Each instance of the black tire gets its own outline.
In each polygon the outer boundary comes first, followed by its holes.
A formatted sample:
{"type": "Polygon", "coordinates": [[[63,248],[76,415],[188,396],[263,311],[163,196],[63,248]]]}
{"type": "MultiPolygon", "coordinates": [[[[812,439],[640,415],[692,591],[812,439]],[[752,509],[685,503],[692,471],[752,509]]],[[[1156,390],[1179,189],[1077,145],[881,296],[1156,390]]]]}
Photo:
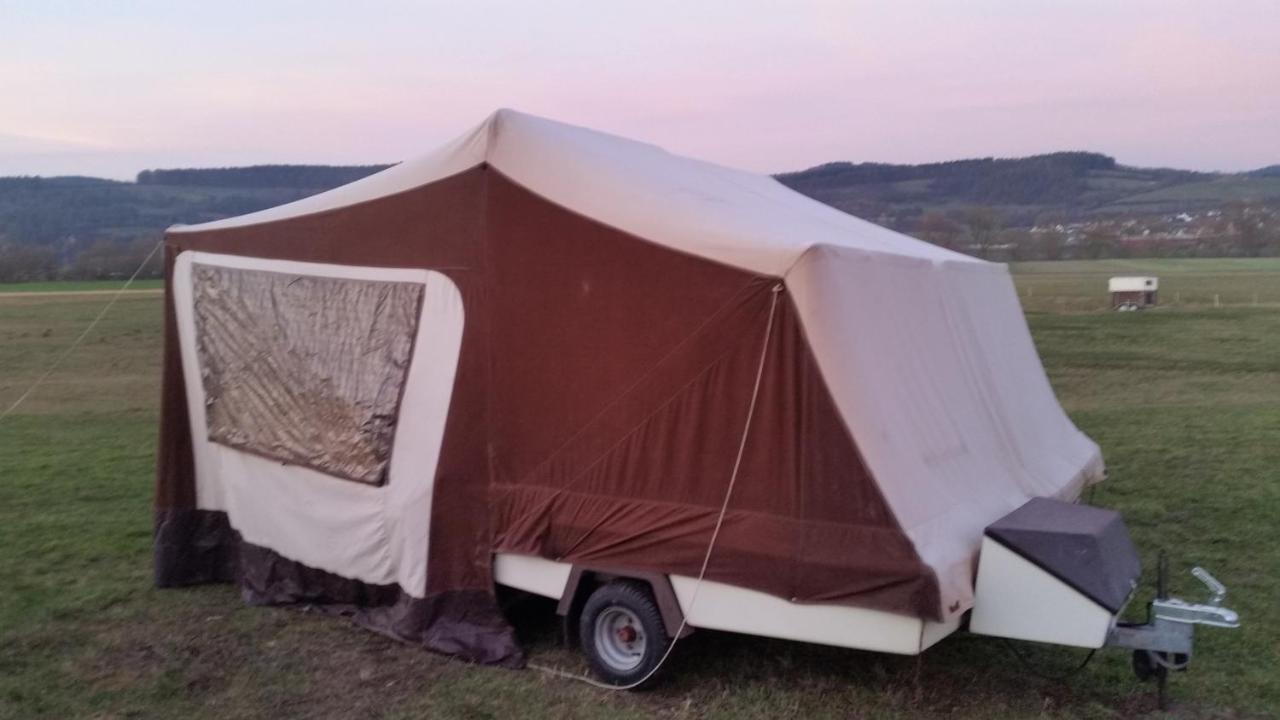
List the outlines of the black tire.
{"type": "Polygon", "coordinates": [[[1183,653],[1171,653],[1143,650],[1139,649],[1133,652],[1132,661],[1132,667],[1139,680],[1161,679],[1167,676],[1170,670],[1177,672],[1185,671],[1189,663],[1190,657],[1183,653]]]}
{"type": "Polygon", "coordinates": [[[1145,682],[1154,679],[1159,679],[1167,675],[1167,669],[1156,662],[1150,651],[1138,649],[1132,653],[1132,668],[1139,681],[1145,682]]]}
{"type": "Polygon", "coordinates": [[[616,686],[628,686],[644,680],[637,688],[650,686],[658,673],[650,674],[662,659],[670,642],[661,614],[647,586],[634,581],[617,580],[597,588],[587,600],[579,617],[579,640],[581,648],[594,674],[605,683],[616,686]]]}

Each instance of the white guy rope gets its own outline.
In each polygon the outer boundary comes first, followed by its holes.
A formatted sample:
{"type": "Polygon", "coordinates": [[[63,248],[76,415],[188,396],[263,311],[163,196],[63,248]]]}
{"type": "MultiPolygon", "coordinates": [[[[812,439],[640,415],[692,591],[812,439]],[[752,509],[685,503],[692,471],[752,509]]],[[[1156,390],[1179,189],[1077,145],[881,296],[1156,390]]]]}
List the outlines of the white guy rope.
{"type": "Polygon", "coordinates": [[[116,292],[98,314],[80,334],[50,365],[44,374],[33,383],[6,409],[0,413],[0,422],[13,412],[40,386],[53,374],[67,357],[80,345],[134,281],[164,242],[160,240],[150,252],[121,288],[116,292]]]}
{"type": "Polygon", "coordinates": [[[528,667],[550,675],[579,681],[601,689],[623,691],[636,688],[648,681],[667,661],[687,625],[688,616],[692,613],[729,505],[739,472],[756,406],[771,337],[777,303],[783,287],[780,283],[772,287],[772,299],[749,407],[736,457],[720,510],[690,597],[689,605],[682,614],[682,620],[668,647],[656,665],[640,679],[627,685],[613,685],[601,682],[587,676],[529,662],[528,667]]]}

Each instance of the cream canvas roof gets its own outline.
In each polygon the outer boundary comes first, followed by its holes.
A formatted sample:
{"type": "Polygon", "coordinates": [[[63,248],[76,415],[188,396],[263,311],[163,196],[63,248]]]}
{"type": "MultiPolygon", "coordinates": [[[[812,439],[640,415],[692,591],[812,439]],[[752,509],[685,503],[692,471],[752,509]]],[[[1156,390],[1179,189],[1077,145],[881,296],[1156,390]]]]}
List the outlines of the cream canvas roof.
{"type": "Polygon", "coordinates": [[[874,252],[952,262],[977,263],[981,261],[924,243],[836,210],[793,191],[768,176],[745,172],[672,154],[657,146],[506,109],[497,111],[461,137],[433,151],[346,186],[260,212],[199,225],[175,227],[171,232],[212,230],[269,222],[330,210],[409,190],[486,163],[540,196],[603,223],[675,249],[768,275],[782,276],[806,249],[822,243],[874,252]]]}

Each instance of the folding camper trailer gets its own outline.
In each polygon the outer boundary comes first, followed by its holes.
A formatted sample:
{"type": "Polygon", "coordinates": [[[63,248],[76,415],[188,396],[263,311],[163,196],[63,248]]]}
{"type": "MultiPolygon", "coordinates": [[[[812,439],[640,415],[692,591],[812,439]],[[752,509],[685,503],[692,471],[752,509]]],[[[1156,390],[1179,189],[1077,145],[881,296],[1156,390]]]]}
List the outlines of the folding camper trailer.
{"type": "Polygon", "coordinates": [[[650,677],[674,636],[699,627],[896,653],[919,653],[968,622],[974,632],[1088,647],[1121,644],[1153,651],[1158,667],[1190,652],[1189,622],[1235,623],[1229,610],[1169,601],[1155,607],[1152,626],[1132,629],[1116,621],[1140,575],[1136,554],[1116,513],[1074,504],[1082,489],[1104,477],[1099,448],[1073,425],[1052,395],[1006,268],[916,241],[798,195],[772,179],[671,155],[657,147],[504,110],[437,151],[327,193],[250,215],[172,229],[167,233],[166,336],[156,507],[156,576],[160,586],[234,580],[250,603],[332,603],[379,632],[473,661],[519,666],[522,653],[494,598],[494,582],[557,599],[600,677],[627,686],[650,677]]]}

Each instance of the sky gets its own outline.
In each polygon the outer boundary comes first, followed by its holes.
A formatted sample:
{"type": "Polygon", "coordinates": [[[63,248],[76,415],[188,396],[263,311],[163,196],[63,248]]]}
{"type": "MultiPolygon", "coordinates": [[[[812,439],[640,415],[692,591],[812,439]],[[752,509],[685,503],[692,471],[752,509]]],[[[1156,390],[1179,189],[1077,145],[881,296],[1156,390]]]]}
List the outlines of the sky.
{"type": "Polygon", "coordinates": [[[986,0],[841,2],[468,0],[448,2],[256,0],[252,2],[0,0],[0,174],[76,174],[131,179],[140,169],[282,163],[384,163],[412,157],[460,134],[502,106],[656,143],[676,152],[760,172],[788,171],[831,161],[916,162],[1074,150],[1102,151],[1129,165],[1236,171],[1280,163],[1280,3],[1276,0],[986,0]]]}

